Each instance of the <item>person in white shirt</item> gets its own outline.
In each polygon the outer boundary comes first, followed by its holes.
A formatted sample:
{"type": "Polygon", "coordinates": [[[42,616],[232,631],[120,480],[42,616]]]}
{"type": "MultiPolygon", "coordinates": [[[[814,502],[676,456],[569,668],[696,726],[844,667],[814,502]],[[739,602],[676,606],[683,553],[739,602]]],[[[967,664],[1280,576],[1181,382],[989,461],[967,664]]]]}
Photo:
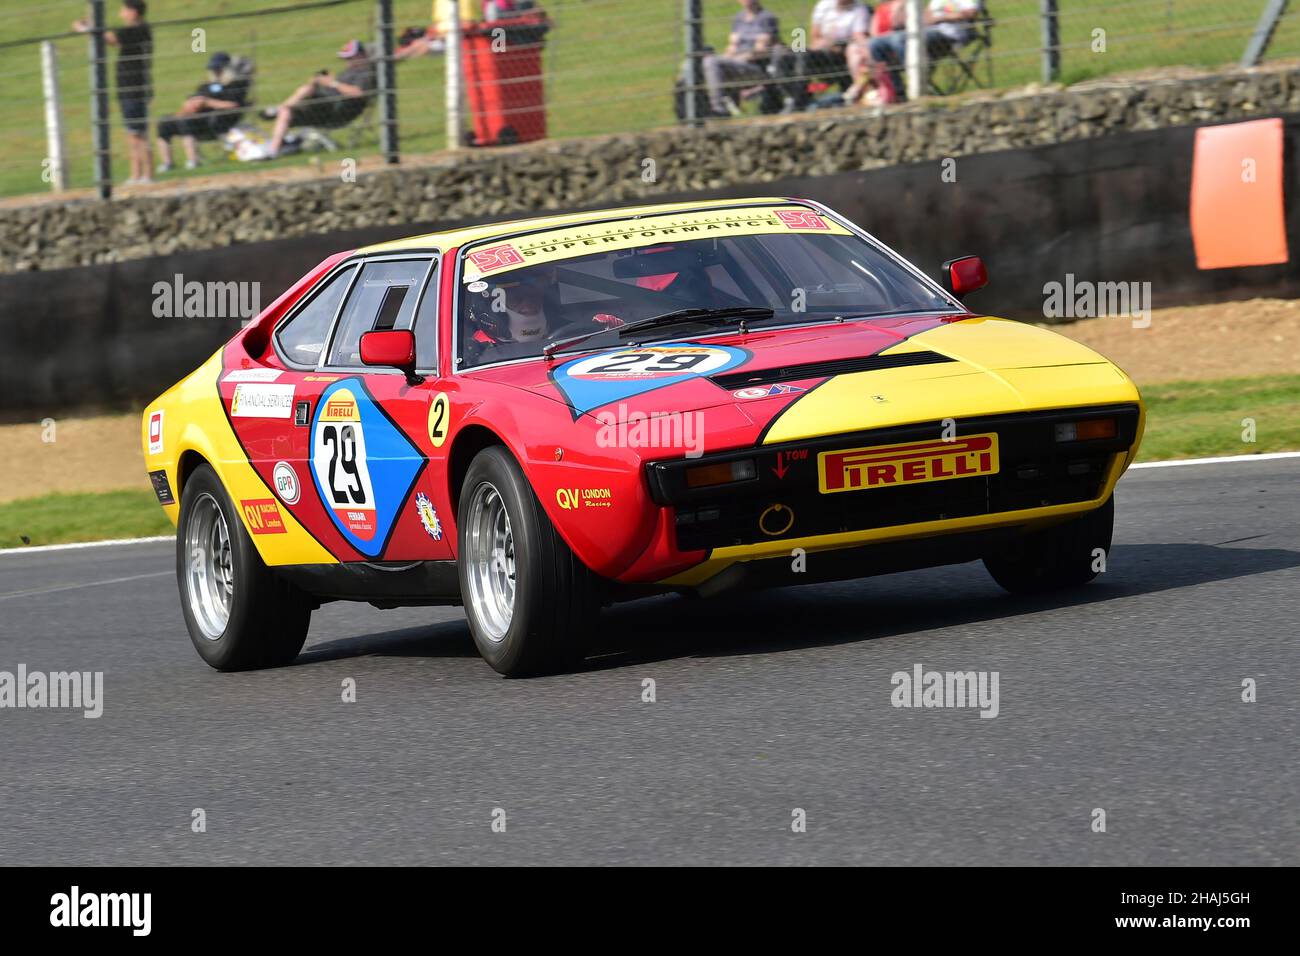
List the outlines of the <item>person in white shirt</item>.
{"type": "MultiPolygon", "coordinates": [[[[974,36],[974,22],[980,14],[979,0],[931,0],[925,14],[925,38],[928,56],[932,59],[944,56],[969,42],[974,36]]],[[[869,42],[869,54],[872,60],[884,66],[894,88],[897,101],[905,98],[903,75],[905,63],[906,30],[897,30],[874,38],[869,42]]]]}
{"type": "Polygon", "coordinates": [[[865,83],[869,65],[868,44],[872,11],[870,6],[858,0],[819,0],[811,14],[811,27],[805,52],[789,54],[785,72],[797,78],[788,98],[792,109],[800,109],[808,104],[807,86],[809,81],[847,84],[847,88],[857,90],[865,83]]]}

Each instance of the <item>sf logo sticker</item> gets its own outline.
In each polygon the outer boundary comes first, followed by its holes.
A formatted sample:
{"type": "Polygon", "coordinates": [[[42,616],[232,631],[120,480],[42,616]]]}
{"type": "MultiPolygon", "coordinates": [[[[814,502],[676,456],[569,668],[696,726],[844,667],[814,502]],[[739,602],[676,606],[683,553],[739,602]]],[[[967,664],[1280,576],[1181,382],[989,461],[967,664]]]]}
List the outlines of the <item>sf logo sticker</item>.
{"type": "Polygon", "coordinates": [[[372,541],[376,533],[374,494],[368,466],[364,428],[355,396],[349,389],[339,388],[324,402],[314,430],[312,464],[326,503],[339,523],[362,541],[372,541]]]}
{"type": "Polygon", "coordinates": [[[428,427],[430,439],[433,447],[438,448],[442,446],[446,440],[449,430],[450,410],[449,401],[446,393],[440,392],[435,395],[430,408],[428,427]]]}

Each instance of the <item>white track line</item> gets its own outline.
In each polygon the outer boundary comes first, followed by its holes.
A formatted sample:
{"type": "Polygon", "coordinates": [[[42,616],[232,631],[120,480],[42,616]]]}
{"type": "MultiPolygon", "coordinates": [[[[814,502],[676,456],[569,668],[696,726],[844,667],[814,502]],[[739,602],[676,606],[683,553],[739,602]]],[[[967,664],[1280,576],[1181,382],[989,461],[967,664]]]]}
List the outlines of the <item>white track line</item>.
{"type": "MultiPolygon", "coordinates": [[[[88,542],[0,549],[0,556],[20,553],[25,554],[69,550],[173,541],[174,535],[126,539],[116,539],[88,542]]],[[[1137,469],[1272,460],[1295,458],[1300,458],[1300,452],[1271,453],[1138,463],[1130,466],[1130,470],[1137,469]]]]}
{"type": "Polygon", "coordinates": [[[1193,459],[1182,459],[1132,464],[1131,469],[1172,467],[1192,465],[1211,464],[1296,458],[1300,457],[1300,452],[1279,452],[1193,459]]]}
{"type": "Polygon", "coordinates": [[[174,535],[121,539],[114,539],[77,543],[73,543],[0,549],[0,555],[38,553],[112,546],[152,543],[174,540],[174,535]]]}
{"type": "Polygon", "coordinates": [[[161,571],[106,580],[33,589],[0,594],[0,601],[16,598],[46,595],[61,592],[121,583],[165,576],[170,577],[173,571],[161,571]]]}

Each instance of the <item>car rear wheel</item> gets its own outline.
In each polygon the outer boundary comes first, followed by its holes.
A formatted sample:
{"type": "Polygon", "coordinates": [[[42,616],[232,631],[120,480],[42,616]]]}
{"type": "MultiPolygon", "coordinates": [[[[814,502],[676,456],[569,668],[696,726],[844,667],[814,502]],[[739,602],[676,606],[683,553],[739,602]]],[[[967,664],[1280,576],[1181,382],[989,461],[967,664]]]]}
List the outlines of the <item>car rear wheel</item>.
{"type": "Polygon", "coordinates": [[[582,660],[599,612],[598,580],[565,544],[537,499],[516,461],[499,445],[482,450],[471,462],[462,486],[458,514],[460,583],[466,614],[475,644],[488,664],[505,676],[524,676],[570,668],[582,660]]]}
{"type": "Polygon", "coordinates": [[[1018,539],[1001,552],[984,557],[985,566],[997,583],[1010,592],[1020,594],[1039,593],[1087,584],[1100,573],[1112,542],[1114,515],[1113,495],[1100,507],[1079,517],[1018,539]]]}
{"type": "Polygon", "coordinates": [[[178,522],[176,566],[183,613],[192,642],[202,658],[215,669],[229,671],[279,666],[294,660],[306,639],[312,609],[303,592],[277,577],[260,558],[231,501],[212,468],[205,464],[199,466],[185,483],[178,522]]]}

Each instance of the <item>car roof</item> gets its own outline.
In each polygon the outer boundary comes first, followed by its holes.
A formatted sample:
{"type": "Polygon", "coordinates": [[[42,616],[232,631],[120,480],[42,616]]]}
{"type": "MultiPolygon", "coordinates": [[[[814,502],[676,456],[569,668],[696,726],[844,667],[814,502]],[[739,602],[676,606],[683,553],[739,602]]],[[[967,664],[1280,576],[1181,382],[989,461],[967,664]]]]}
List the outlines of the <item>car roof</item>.
{"type": "Polygon", "coordinates": [[[721,200],[711,200],[590,210],[562,215],[511,220],[465,227],[379,243],[357,250],[362,254],[381,254],[458,247],[474,242],[513,235],[524,232],[582,224],[588,222],[627,219],[666,213],[744,206],[781,204],[802,201],[783,197],[756,197],[721,200]]]}

